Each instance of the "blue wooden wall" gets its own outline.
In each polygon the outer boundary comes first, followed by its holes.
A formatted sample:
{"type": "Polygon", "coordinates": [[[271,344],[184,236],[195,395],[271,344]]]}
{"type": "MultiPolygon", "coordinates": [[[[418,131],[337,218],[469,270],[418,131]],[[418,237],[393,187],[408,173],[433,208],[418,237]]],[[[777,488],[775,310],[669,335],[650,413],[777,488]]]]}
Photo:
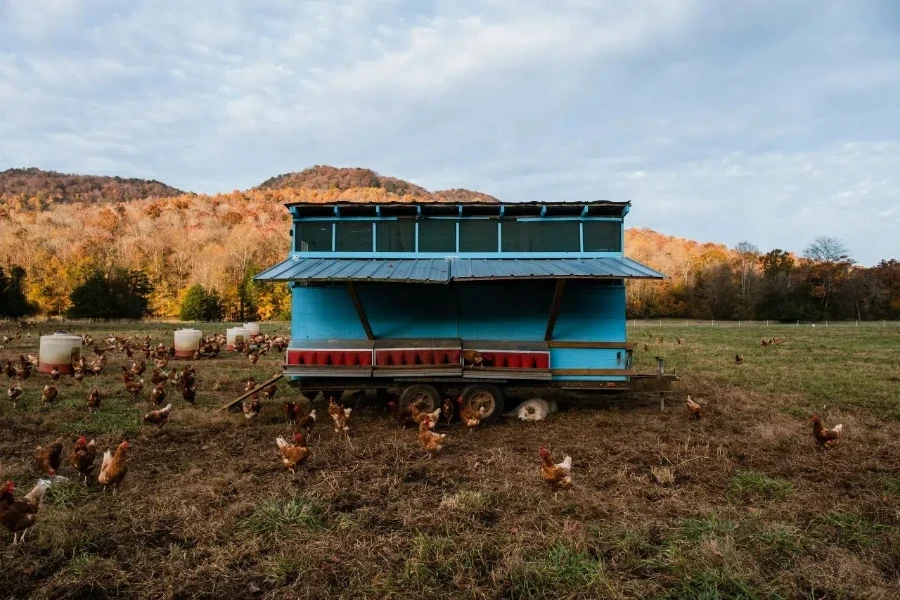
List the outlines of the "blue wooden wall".
{"type": "MultiPolygon", "coordinates": [[[[507,341],[541,341],[544,336],[556,282],[520,282],[510,281],[448,285],[406,284],[357,285],[359,294],[376,338],[453,338],[507,341]]],[[[554,340],[583,341],[626,341],[625,292],[623,284],[614,286],[578,283],[567,286],[553,336],[554,340]]],[[[365,335],[345,284],[326,287],[294,287],[292,302],[292,339],[364,339],[365,335]]],[[[551,368],[592,368],[607,369],[624,368],[625,352],[612,349],[551,349],[551,368]]],[[[559,379],[593,379],[616,380],[622,377],[559,377],[559,379]]]]}

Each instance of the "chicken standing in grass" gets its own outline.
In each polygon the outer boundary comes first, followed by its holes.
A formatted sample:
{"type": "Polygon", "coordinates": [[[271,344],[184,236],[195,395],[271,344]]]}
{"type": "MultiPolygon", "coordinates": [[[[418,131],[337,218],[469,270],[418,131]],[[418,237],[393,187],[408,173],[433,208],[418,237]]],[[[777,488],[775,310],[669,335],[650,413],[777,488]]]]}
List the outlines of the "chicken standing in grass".
{"type": "Polygon", "coordinates": [[[702,418],[703,412],[703,407],[698,403],[692,400],[691,396],[687,395],[686,406],[689,412],[690,417],[698,419],[702,418]]]}
{"type": "Polygon", "coordinates": [[[837,445],[839,439],[842,433],[843,425],[839,424],[830,429],[825,429],[819,416],[813,415],[811,419],[813,423],[813,435],[817,444],[821,447],[828,449],[832,448],[837,445]]]}
{"type": "Polygon", "coordinates": [[[88,399],[88,404],[89,412],[95,412],[99,410],[100,403],[101,399],[101,395],[98,389],[94,388],[90,393],[88,399]]]}
{"type": "Polygon", "coordinates": [[[259,399],[251,397],[243,401],[243,412],[246,419],[249,420],[255,419],[261,411],[262,405],[259,399]]]}
{"type": "Polygon", "coordinates": [[[445,443],[448,434],[440,434],[432,432],[433,424],[430,418],[426,416],[420,423],[419,428],[418,439],[422,447],[428,454],[429,460],[433,454],[440,451],[445,443]]]}
{"type": "Polygon", "coordinates": [[[742,355],[738,354],[736,354],[734,359],[736,364],[740,364],[739,365],[744,363],[744,358],[742,355]]]}
{"type": "Polygon", "coordinates": [[[16,408],[17,404],[18,398],[22,395],[23,391],[21,387],[17,385],[15,386],[10,385],[8,389],[7,394],[9,399],[13,404],[13,408],[16,408]]]}
{"type": "Polygon", "coordinates": [[[297,426],[301,428],[305,431],[307,435],[310,435],[316,423],[316,410],[311,410],[308,415],[301,417],[297,419],[297,426]]]}
{"type": "Polygon", "coordinates": [[[84,477],[85,484],[92,470],[96,455],[96,442],[92,439],[89,443],[83,434],[76,442],[71,454],[68,458],[68,464],[80,474],[84,477]]]}
{"type": "Polygon", "coordinates": [[[469,431],[470,434],[473,428],[479,425],[484,415],[485,410],[484,406],[479,407],[479,409],[475,410],[471,406],[464,404],[464,400],[462,396],[457,397],[457,403],[459,406],[459,413],[462,423],[469,431]]]}
{"type": "Polygon", "coordinates": [[[572,458],[566,455],[561,463],[554,464],[550,453],[547,449],[543,447],[539,449],[539,455],[542,461],[541,472],[542,479],[552,488],[556,490],[561,489],[567,489],[573,485],[571,474],[572,458]]]}
{"type": "Polygon", "coordinates": [[[56,382],[58,381],[60,376],[60,372],[58,368],[54,366],[51,371],[50,374],[51,381],[56,382]]]}
{"type": "Polygon", "coordinates": [[[136,400],[141,393],[143,389],[143,379],[138,380],[140,381],[126,383],[124,387],[132,396],[136,400]]]}
{"type": "Polygon", "coordinates": [[[452,422],[456,415],[456,407],[453,401],[448,398],[445,398],[442,403],[441,408],[441,414],[445,419],[448,425],[452,422]]]}
{"type": "Polygon", "coordinates": [[[60,466],[63,447],[63,438],[61,437],[45,448],[39,446],[36,450],[34,457],[35,464],[41,473],[54,477],[60,466]]]}
{"type": "Polygon", "coordinates": [[[12,480],[8,480],[0,490],[0,523],[13,534],[13,546],[20,542],[24,544],[26,535],[29,529],[34,525],[41,502],[51,482],[41,479],[27,495],[21,498],[15,498],[14,493],[15,485],[12,480]],[[19,532],[21,532],[21,538],[17,539],[19,532]]]}
{"type": "Polygon", "coordinates": [[[284,405],[284,412],[289,424],[294,425],[302,416],[302,410],[297,403],[293,402],[286,402],[284,405]]]}
{"type": "Polygon", "coordinates": [[[108,448],[104,454],[98,479],[98,483],[104,486],[104,490],[110,485],[114,486],[113,494],[120,486],[128,470],[126,459],[126,453],[130,445],[127,440],[123,440],[117,448],[114,455],[108,448]]]}
{"type": "Polygon", "coordinates": [[[352,410],[351,408],[345,408],[342,404],[335,402],[333,398],[329,398],[329,404],[328,411],[334,423],[336,433],[343,433],[349,438],[349,421],[352,410]]]}
{"type": "Polygon", "coordinates": [[[308,459],[310,452],[306,440],[305,434],[301,432],[296,432],[293,437],[293,443],[288,443],[282,436],[276,437],[276,443],[283,457],[282,464],[294,475],[296,467],[300,466],[308,459]]]}
{"type": "Polygon", "coordinates": [[[42,402],[45,404],[51,404],[57,399],[58,395],[58,389],[53,385],[45,385],[43,389],[42,396],[42,402]]]}
{"type": "Polygon", "coordinates": [[[154,405],[159,406],[164,402],[166,397],[166,393],[164,387],[164,382],[158,382],[154,388],[151,392],[151,401],[154,405]]]}
{"type": "Polygon", "coordinates": [[[167,422],[173,405],[169,402],[164,408],[146,413],[143,418],[144,422],[157,425],[159,431],[167,422]]]}

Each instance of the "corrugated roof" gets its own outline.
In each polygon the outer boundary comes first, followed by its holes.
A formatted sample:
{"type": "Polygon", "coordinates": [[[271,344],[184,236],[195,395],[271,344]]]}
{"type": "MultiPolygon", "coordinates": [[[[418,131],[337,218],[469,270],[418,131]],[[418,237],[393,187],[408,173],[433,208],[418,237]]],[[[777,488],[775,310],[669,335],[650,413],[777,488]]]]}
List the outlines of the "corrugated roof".
{"type": "Polygon", "coordinates": [[[581,258],[497,259],[454,258],[450,259],[386,259],[308,258],[292,257],[255,276],[260,281],[304,281],[321,282],[330,281],[447,283],[454,281],[505,279],[557,279],[562,278],[585,279],[663,279],[664,275],[630,259],[622,257],[581,258]]]}

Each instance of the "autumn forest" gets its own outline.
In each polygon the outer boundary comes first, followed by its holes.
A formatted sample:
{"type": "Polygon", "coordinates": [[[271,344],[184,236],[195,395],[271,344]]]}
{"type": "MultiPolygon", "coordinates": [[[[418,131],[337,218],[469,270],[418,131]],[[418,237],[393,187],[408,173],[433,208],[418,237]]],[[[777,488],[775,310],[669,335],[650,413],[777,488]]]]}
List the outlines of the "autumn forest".
{"type": "MultiPolygon", "coordinates": [[[[284,258],[289,250],[289,215],[283,206],[284,202],[495,201],[490,195],[463,189],[436,192],[368,170],[319,166],[275,177],[250,190],[212,195],[186,193],[156,181],[62,174],[34,169],[13,169],[0,173],[0,315],[19,316],[26,314],[114,317],[152,316],[162,318],[253,319],[287,318],[290,307],[286,286],[279,284],[260,285],[251,280],[256,273],[284,258]]],[[[734,248],[671,237],[646,229],[626,230],[626,255],[669,275],[667,281],[628,283],[628,313],[635,317],[803,320],[900,319],[900,262],[891,256],[870,269],[857,265],[840,239],[811,236],[809,247],[799,256],[777,249],[760,249],[745,241],[734,248]]]]}

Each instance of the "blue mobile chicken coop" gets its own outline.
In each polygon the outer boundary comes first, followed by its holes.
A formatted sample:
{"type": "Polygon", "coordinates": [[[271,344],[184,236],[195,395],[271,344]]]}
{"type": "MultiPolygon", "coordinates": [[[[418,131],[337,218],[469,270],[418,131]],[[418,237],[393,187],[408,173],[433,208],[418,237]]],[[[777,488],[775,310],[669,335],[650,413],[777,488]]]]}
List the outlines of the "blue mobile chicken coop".
{"type": "Polygon", "coordinates": [[[401,403],[416,402],[425,408],[434,407],[450,391],[461,390],[465,403],[485,407],[486,418],[503,410],[503,387],[531,387],[594,390],[627,390],[639,375],[632,370],[632,344],[626,342],[625,279],[663,279],[664,275],[623,256],[624,219],[631,203],[596,201],[578,203],[297,203],[287,205],[293,217],[293,251],[288,259],[256,276],[257,281],[288,281],[292,291],[292,332],[283,373],[304,390],[322,390],[402,388],[401,403]]]}

